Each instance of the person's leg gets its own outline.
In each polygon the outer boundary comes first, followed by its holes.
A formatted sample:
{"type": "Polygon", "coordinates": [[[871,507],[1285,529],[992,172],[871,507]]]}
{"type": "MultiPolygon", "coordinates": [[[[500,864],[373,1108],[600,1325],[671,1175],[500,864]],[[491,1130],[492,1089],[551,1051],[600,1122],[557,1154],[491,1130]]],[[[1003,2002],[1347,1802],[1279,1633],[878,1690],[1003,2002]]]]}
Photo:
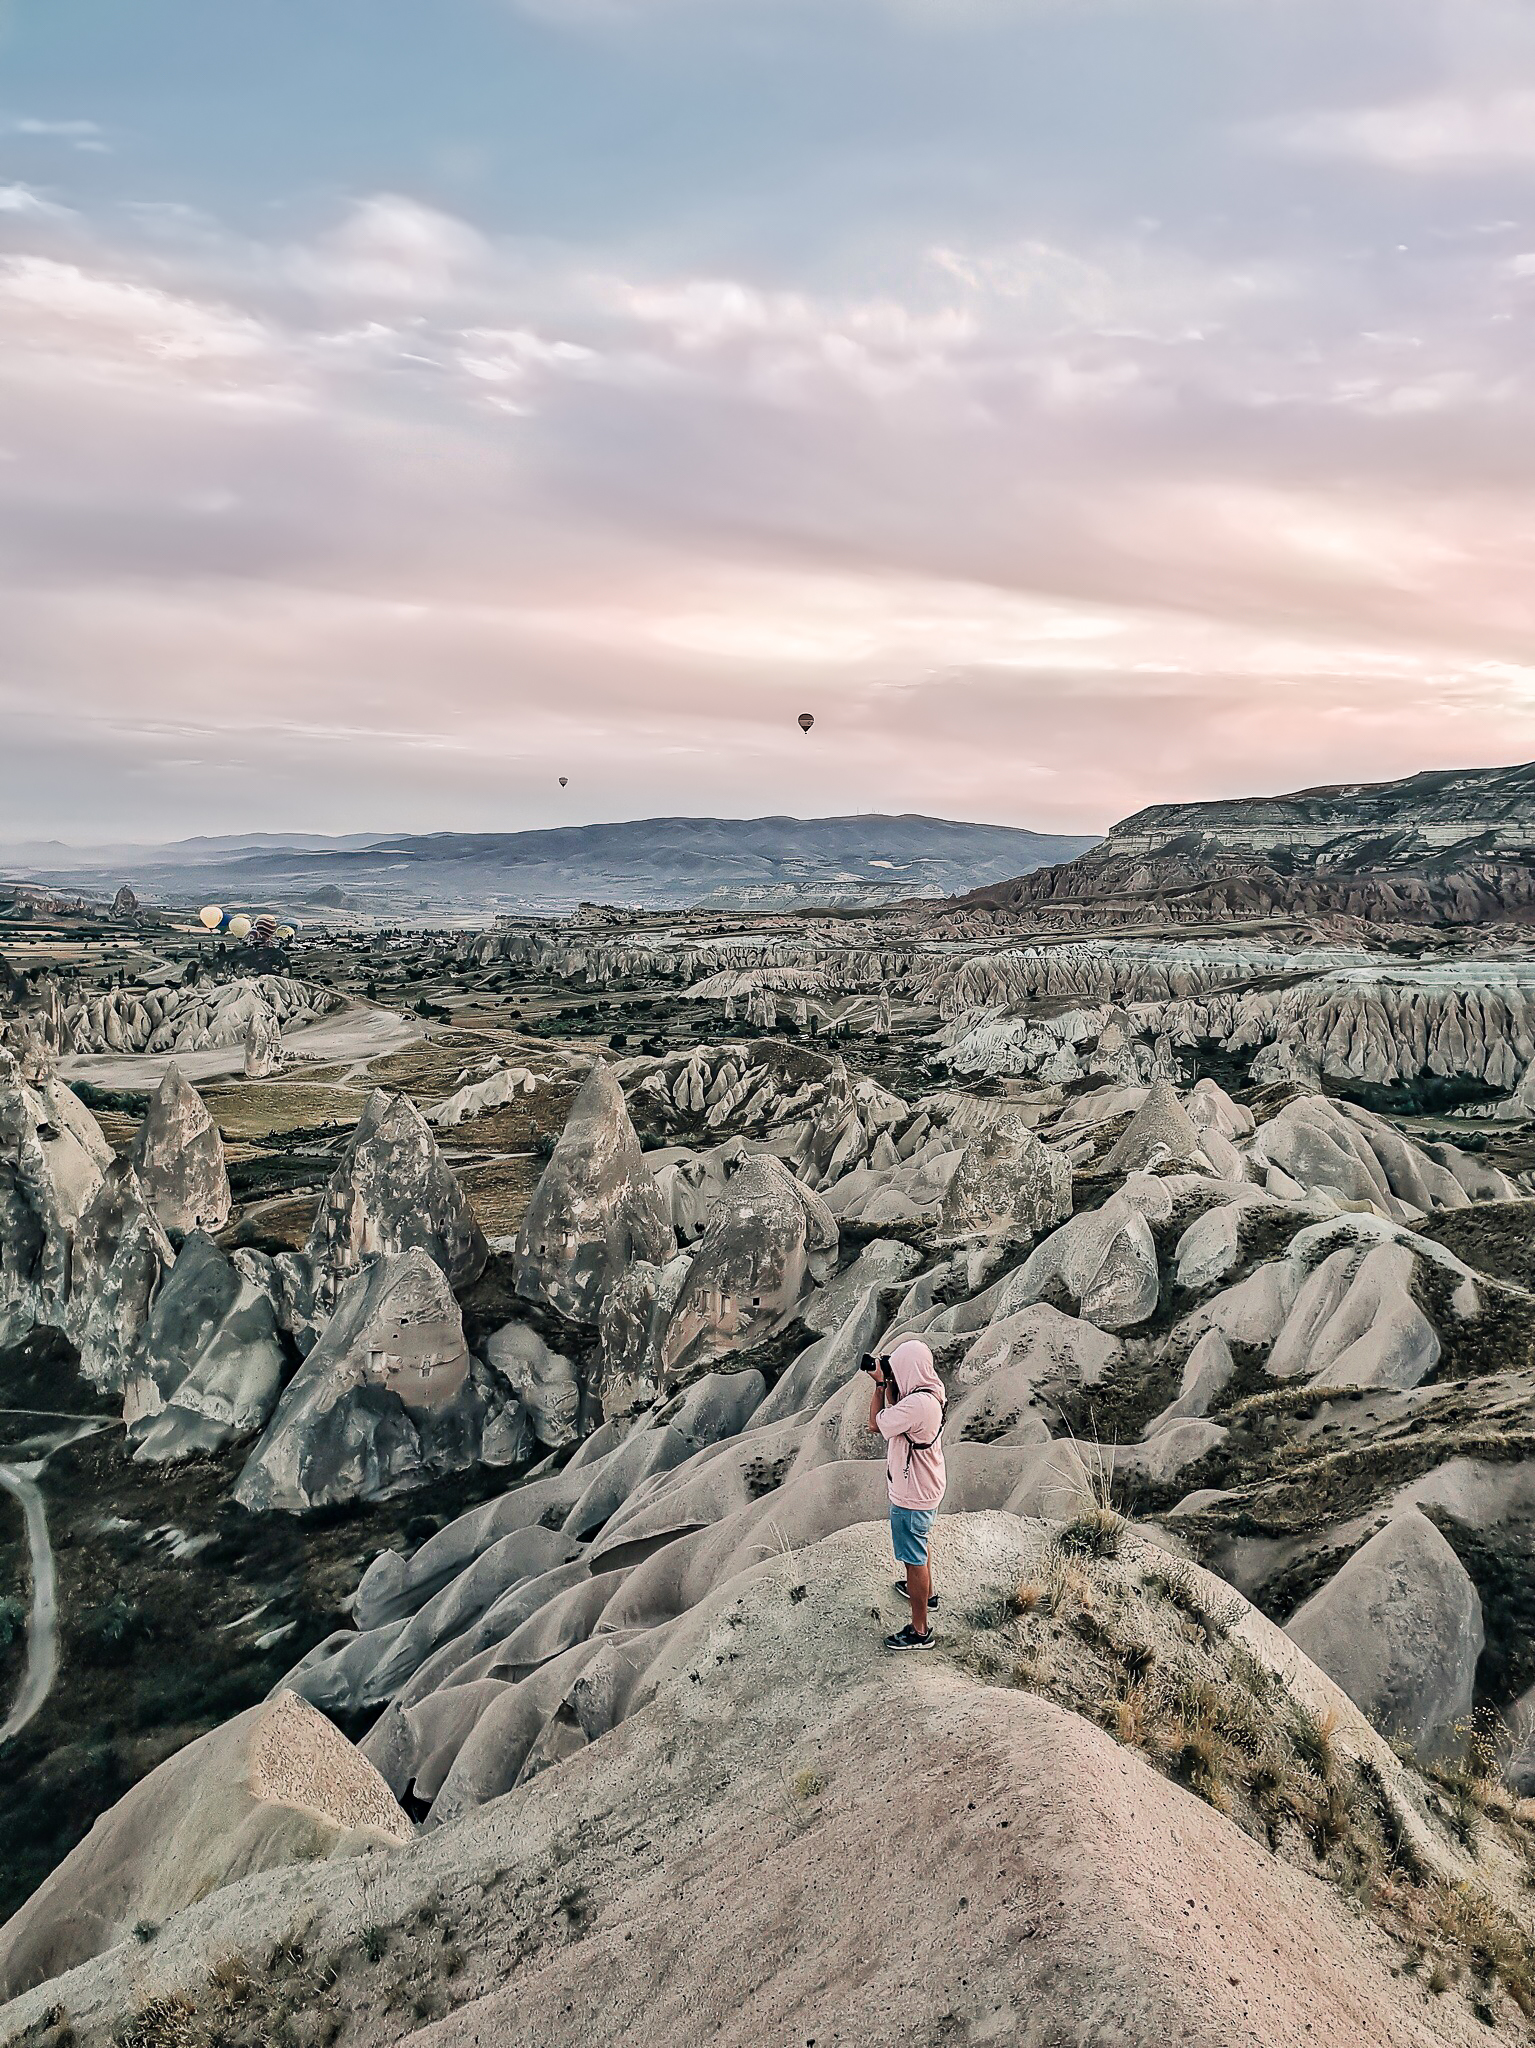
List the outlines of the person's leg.
{"type": "MultiPolygon", "coordinates": [[[[929,1553],[926,1568],[928,1579],[927,1603],[930,1608],[938,1603],[931,1587],[931,1558],[929,1553]]],[[[910,1567],[902,1565],[904,1581],[900,1589],[909,1599],[911,1595],[910,1567]]]]}
{"type": "Polygon", "coordinates": [[[908,1564],[906,1571],[907,1592],[911,1607],[912,1627],[919,1635],[926,1633],[928,1625],[928,1605],[930,1590],[930,1567],[927,1562],[919,1566],[908,1564]]]}

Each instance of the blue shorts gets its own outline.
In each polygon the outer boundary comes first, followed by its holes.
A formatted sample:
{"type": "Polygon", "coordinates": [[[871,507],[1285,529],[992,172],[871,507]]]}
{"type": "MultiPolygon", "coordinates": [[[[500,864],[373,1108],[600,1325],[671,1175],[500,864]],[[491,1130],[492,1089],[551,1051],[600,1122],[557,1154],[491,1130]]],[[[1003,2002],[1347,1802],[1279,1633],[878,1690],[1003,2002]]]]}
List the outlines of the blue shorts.
{"type": "Polygon", "coordinates": [[[937,1509],[911,1509],[891,1504],[890,1519],[893,1549],[896,1561],[904,1566],[925,1566],[928,1561],[928,1539],[937,1509]]]}

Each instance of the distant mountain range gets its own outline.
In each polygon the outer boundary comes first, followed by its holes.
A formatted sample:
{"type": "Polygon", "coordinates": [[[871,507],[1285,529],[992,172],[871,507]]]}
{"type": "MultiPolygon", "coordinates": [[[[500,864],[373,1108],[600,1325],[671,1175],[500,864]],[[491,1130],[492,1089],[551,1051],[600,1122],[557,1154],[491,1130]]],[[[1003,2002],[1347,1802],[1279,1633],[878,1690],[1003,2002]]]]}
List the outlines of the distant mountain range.
{"type": "Polygon", "coordinates": [[[78,847],[59,840],[37,840],[0,843],[0,872],[51,880],[84,872],[152,862],[190,865],[271,850],[349,850],[374,845],[389,835],[378,833],[339,835],[251,832],[233,835],[201,835],[167,843],[143,842],[109,842],[78,847]]]}
{"type": "Polygon", "coordinates": [[[285,907],[294,914],[358,913],[413,920],[481,914],[567,912],[585,901],[664,911],[702,905],[726,910],[850,907],[953,895],[1071,858],[1097,842],[1090,836],[1038,834],[1024,829],[905,815],[820,818],[664,818],[498,834],[353,835],[346,838],[252,833],[133,848],[0,847],[0,869],[19,880],[68,883],[74,889],[107,897],[126,882],[146,905],[177,905],[213,900],[241,907],[285,907]]]}
{"type": "Polygon", "coordinates": [[[1281,796],[1151,806],[1114,825],[1105,839],[1080,857],[971,892],[964,905],[1063,923],[1191,922],[1260,916],[1348,917],[1377,922],[1460,924],[1535,917],[1535,763],[1504,768],[1432,771],[1389,782],[1325,786],[1281,796]]]}

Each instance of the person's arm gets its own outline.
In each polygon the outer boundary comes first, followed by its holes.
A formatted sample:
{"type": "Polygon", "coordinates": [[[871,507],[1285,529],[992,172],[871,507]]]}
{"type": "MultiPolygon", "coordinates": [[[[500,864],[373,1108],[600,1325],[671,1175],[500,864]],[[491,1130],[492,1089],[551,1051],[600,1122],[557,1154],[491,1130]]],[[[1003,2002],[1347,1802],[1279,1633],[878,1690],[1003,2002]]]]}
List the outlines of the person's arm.
{"type": "Polygon", "coordinates": [[[880,1412],[889,1404],[891,1395],[894,1390],[887,1367],[882,1365],[880,1372],[873,1377],[870,1406],[867,1426],[871,1432],[878,1432],[880,1412]]]}

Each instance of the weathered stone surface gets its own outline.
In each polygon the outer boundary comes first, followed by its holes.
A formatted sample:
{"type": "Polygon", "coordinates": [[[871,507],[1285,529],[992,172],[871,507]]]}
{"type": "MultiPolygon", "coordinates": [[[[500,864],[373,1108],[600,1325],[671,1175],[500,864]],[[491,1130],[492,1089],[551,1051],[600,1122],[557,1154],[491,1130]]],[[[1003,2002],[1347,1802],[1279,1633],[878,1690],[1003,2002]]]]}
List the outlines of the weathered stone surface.
{"type": "Polygon", "coordinates": [[[620,1418],[652,1406],[659,1397],[663,1372],[662,1347],[668,1325],[692,1262],[681,1254],[661,1266],[637,1259],[607,1293],[598,1316],[603,1366],[596,1395],[605,1419],[620,1418]]]}
{"type": "Polygon", "coordinates": [[[559,1449],[577,1441],[582,1432],[583,1389],[576,1369],[568,1357],[550,1348],[531,1326],[511,1321],[493,1333],[484,1344],[485,1360],[518,1397],[535,1439],[547,1449],[559,1449]]]}
{"type": "Polygon", "coordinates": [[[1120,1447],[1114,1455],[1114,1470],[1133,1472],[1153,1484],[1168,1484],[1188,1467],[1197,1463],[1227,1440],[1229,1433],[1227,1429],[1206,1419],[1185,1418],[1170,1421],[1147,1436],[1141,1443],[1120,1447]]]}
{"type": "Polygon", "coordinates": [[[1330,1582],[1303,1604],[1287,1625],[1286,1633],[1386,1734],[1405,1740],[1430,1760],[1458,1746],[1456,1730],[1472,1713],[1476,1668],[1484,1643],[1483,1614],[1476,1588],[1448,1542],[1422,1513],[1412,1509],[1397,1515],[1348,1560],[1330,1582]]]}
{"type": "Polygon", "coordinates": [[[1209,1329],[1195,1343],[1185,1363],[1178,1396],[1148,1429],[1147,1436],[1181,1421],[1207,1417],[1211,1407],[1235,1376],[1236,1366],[1229,1344],[1218,1329],[1209,1329]]]}
{"type": "Polygon", "coordinates": [[[235,1498],[248,1509],[299,1512],[348,1500],[386,1498],[473,1464],[482,1456],[482,1439],[490,1414],[515,1398],[472,1370],[458,1308],[440,1268],[422,1249],[379,1256],[347,1283],[325,1332],[287,1388],[235,1486],[235,1498]]]}
{"type": "Polygon", "coordinates": [[[0,1047],[0,1338],[22,1337],[33,1324],[62,1320],[69,1291],[71,1239],[76,1225],[98,1190],[114,1155],[93,1116],[53,1072],[35,1067],[28,1076],[13,1053],[0,1047]]]}
{"type": "Polygon", "coordinates": [[[736,1136],[706,1151],[659,1155],[647,1161],[679,1245],[687,1246],[701,1236],[731,1177],[753,1156],[742,1137],[736,1136]]]}
{"type": "Polygon", "coordinates": [[[113,1162],[77,1224],[70,1250],[69,1288],[63,1323],[80,1354],[80,1370],[97,1386],[114,1392],[121,1389],[164,1272],[173,1264],[174,1254],[165,1232],[149,1206],[132,1165],[124,1159],[113,1162]]]}
{"type": "Polygon", "coordinates": [[[807,1328],[825,1337],[840,1328],[857,1303],[871,1287],[891,1286],[905,1279],[922,1264],[921,1254],[913,1247],[897,1240],[876,1239],[862,1248],[854,1262],[818,1289],[802,1315],[807,1328]]]}
{"type": "Polygon", "coordinates": [[[1016,1366],[1025,1370],[1033,1383],[1049,1394],[1074,1393],[1097,1386],[1123,1360],[1124,1348],[1119,1339],[1086,1321],[1066,1314],[1045,1302],[1036,1302],[998,1317],[971,1344],[954,1370],[956,1390],[984,1384],[995,1372],[1016,1366]]]}
{"type": "Polygon", "coordinates": [[[1268,1360],[1268,1371],[1279,1379],[1305,1374],[1313,1384],[1329,1386],[1408,1388],[1420,1384],[1438,1362],[1441,1350],[1438,1334],[1412,1293],[1417,1260],[1406,1244],[1392,1241],[1369,1246],[1352,1241],[1331,1252],[1303,1281],[1268,1360]]]}
{"type": "Polygon", "coordinates": [[[407,1096],[375,1089],[329,1183],[306,1247],[315,1269],[317,1301],[322,1309],[335,1303],[343,1286],[372,1256],[422,1250],[437,1264],[453,1288],[467,1287],[482,1273],[489,1250],[456,1177],[443,1159],[429,1126],[407,1096]]]}
{"type": "Polygon", "coordinates": [[[281,1071],[284,1059],[280,1021],[273,1011],[263,1006],[252,1010],[244,1037],[243,1073],[247,1079],[267,1078],[281,1071]]]}
{"type": "Polygon", "coordinates": [[[538,1084],[536,1075],[524,1067],[503,1067],[479,1078],[467,1080],[452,1094],[427,1112],[428,1120],[439,1128],[451,1127],[487,1114],[516,1100],[518,1096],[534,1093],[538,1084]]]}
{"type": "Polygon", "coordinates": [[[1145,1100],[1109,1153],[1103,1171],[1121,1174],[1148,1169],[1165,1164],[1194,1165],[1205,1163],[1200,1147],[1200,1136],[1169,1081],[1162,1079],[1152,1082],[1145,1100]]]}
{"type": "Polygon", "coordinates": [[[150,1102],[133,1147],[133,1162],[146,1198],[165,1230],[183,1234],[195,1230],[218,1231],[230,1217],[231,1195],[221,1135],[202,1098],[172,1061],[150,1102]]]}
{"type": "Polygon", "coordinates": [[[1051,1405],[1042,1398],[1037,1387],[1034,1367],[1027,1357],[1016,1357],[994,1367],[980,1383],[964,1391],[958,1386],[945,1414],[945,1440],[954,1444],[970,1441],[1008,1445],[1049,1441],[1054,1414],[1051,1405]]]}
{"type": "Polygon", "coordinates": [[[1239,1261],[1243,1207],[1235,1203],[1223,1203],[1206,1211],[1184,1231],[1175,1248],[1176,1278],[1179,1285],[1191,1293],[1214,1285],[1226,1276],[1239,1261]]]}
{"type": "Polygon", "coordinates": [[[828,1076],[817,1113],[792,1162],[796,1174],[810,1186],[822,1189],[861,1163],[869,1148],[869,1134],[859,1112],[852,1081],[844,1061],[838,1058],[828,1076]]]}
{"type": "Polygon", "coordinates": [[[580,1322],[595,1323],[605,1296],[635,1259],[661,1265],[675,1252],[675,1238],[658,1189],[646,1165],[619,1086],[607,1067],[599,1060],[576,1098],[563,1132],[538,1183],[516,1243],[515,1269],[518,1292],[580,1322]]]}
{"type": "Polygon", "coordinates": [[[1055,1227],[1072,1213],[1072,1169],[1065,1155],[1045,1145],[1017,1118],[999,1118],[966,1146],[939,1208],[937,1236],[940,1242],[997,1237],[1027,1237],[1055,1227]]]}
{"type": "MultiPolygon", "coordinates": [[[[802,1350],[753,1412],[748,1428],[754,1433],[792,1417],[818,1411],[834,1393],[854,1383],[861,1359],[879,1343],[884,1320],[881,1290],[875,1286],[856,1299],[839,1329],[818,1339],[802,1350]]],[[[859,1450],[874,1449],[869,1441],[859,1450]]]]}
{"type": "Polygon", "coordinates": [[[153,989],[122,989],[91,995],[68,1007],[61,1044],[73,1053],[180,1053],[244,1044],[252,1019],[263,1012],[276,1017],[281,1025],[304,1025],[342,1007],[344,998],[335,992],[285,975],[263,975],[207,985],[171,985],[153,989]]]}
{"type": "Polygon", "coordinates": [[[824,1203],[769,1154],[752,1159],[731,1181],[701,1241],[677,1298],[661,1349],[668,1385],[690,1378],[712,1362],[755,1343],[793,1314],[817,1278],[826,1275],[838,1244],[838,1227],[824,1203]]]}
{"type": "Polygon", "coordinates": [[[289,1362],[276,1319],[273,1282],[268,1263],[249,1250],[227,1255],[201,1231],[188,1236],[155,1300],[141,1339],[126,1369],[124,1418],[137,1460],[154,1461],[207,1453],[264,1427],[275,1406],[289,1362]]]}
{"type": "MultiPolygon", "coordinates": [[[[1253,1160],[1278,1169],[1300,1190],[1329,1194],[1342,1205],[1369,1205],[1392,1220],[1409,1222],[1436,1208],[1463,1208],[1469,1198],[1458,1174],[1404,1138],[1382,1119],[1355,1105],[1309,1096],[1295,1100],[1257,1130],[1250,1146],[1253,1160]]],[[[1501,1199],[1517,1192],[1499,1175],[1501,1199]]]]}
{"type": "Polygon", "coordinates": [[[994,1312],[1001,1317],[1042,1298],[1054,1287],[1061,1287],[1078,1305],[1080,1314],[1106,1331],[1126,1328],[1153,1315],[1161,1293],[1154,1241],[1146,1219],[1148,1214],[1159,1219],[1170,1213],[1173,1197],[1171,1182],[1151,1176],[1133,1176],[1101,1208],[1074,1216],[1037,1245],[1021,1267],[1006,1280],[994,1312]]]}
{"type": "Polygon", "coordinates": [[[376,1770],[327,1720],[289,1691],[250,1709],[174,1754],[113,1805],[0,1932],[0,2000],[61,1973],[127,1938],[136,1925],[153,1926],[217,1889],[264,1870],[405,1843],[415,1831],[376,1770]]]}
{"type": "Polygon", "coordinates": [[[1155,1243],[1144,1216],[1133,1213],[1124,1217],[1102,1244],[1095,1263],[1080,1292],[1079,1312],[1083,1319],[1106,1331],[1119,1331],[1146,1320],[1156,1311],[1160,1289],[1155,1243]]]}

